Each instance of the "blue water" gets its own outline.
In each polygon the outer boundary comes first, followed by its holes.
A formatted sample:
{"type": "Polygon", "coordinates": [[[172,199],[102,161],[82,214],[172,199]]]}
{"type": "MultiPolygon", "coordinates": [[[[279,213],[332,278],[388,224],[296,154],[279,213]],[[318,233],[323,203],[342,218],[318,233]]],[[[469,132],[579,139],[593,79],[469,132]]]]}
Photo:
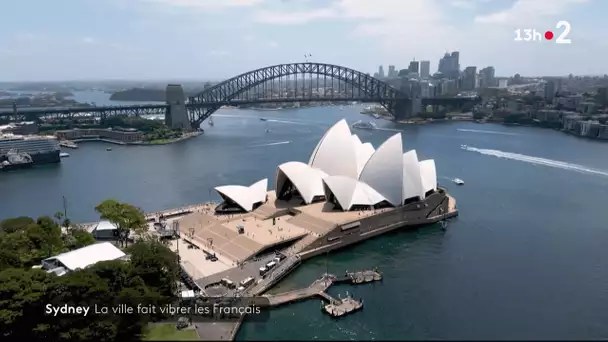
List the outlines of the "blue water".
{"type": "MultiPolygon", "coordinates": [[[[279,291],[307,285],[328,268],[335,273],[377,265],[386,276],[382,283],[355,287],[339,286],[329,291],[336,296],[348,291],[365,300],[365,310],[336,321],[321,313],[317,299],[273,310],[268,323],[245,323],[237,339],[317,339],[321,340],[422,339],[608,339],[608,249],[605,244],[608,239],[606,200],[608,192],[608,145],[549,130],[474,123],[443,123],[415,126],[400,125],[380,120],[378,131],[356,131],[364,142],[369,141],[376,147],[393,133],[402,132],[405,150],[415,148],[421,158],[432,158],[436,161],[439,181],[456,199],[461,215],[443,232],[437,226],[382,236],[341,252],[310,260],[280,285],[279,291]],[[456,176],[467,184],[457,188],[450,180],[456,176]],[[473,151],[460,149],[464,143],[473,151]]],[[[62,208],[62,195],[67,198],[69,216],[78,221],[97,220],[93,207],[104,199],[112,198],[133,203],[148,211],[217,199],[212,187],[231,183],[246,184],[268,177],[272,187],[276,165],[289,160],[307,161],[318,140],[329,126],[344,116],[350,122],[369,118],[358,113],[362,108],[325,107],[278,111],[223,110],[214,115],[214,128],[203,123],[205,134],[195,139],[164,146],[116,146],[108,153],[106,144],[83,144],[59,165],[0,174],[0,217],[52,214],[62,208]]]]}

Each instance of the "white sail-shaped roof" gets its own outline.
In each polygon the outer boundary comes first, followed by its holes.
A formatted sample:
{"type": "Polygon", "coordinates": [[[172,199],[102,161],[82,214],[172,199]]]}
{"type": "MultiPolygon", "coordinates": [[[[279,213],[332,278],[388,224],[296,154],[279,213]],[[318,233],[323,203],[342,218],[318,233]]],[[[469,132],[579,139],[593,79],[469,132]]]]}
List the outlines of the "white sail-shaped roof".
{"type": "Polygon", "coordinates": [[[357,135],[353,133],[352,137],[355,150],[357,165],[357,177],[359,176],[363,168],[371,156],[375,151],[371,143],[363,143],[357,135]]]}
{"type": "Polygon", "coordinates": [[[306,164],[301,162],[289,162],[279,165],[276,172],[275,187],[275,191],[280,191],[288,180],[296,187],[306,204],[310,204],[315,197],[316,196],[324,196],[324,192],[322,179],[328,175],[326,173],[318,169],[313,168],[306,164]]]}
{"type": "Polygon", "coordinates": [[[326,199],[332,193],[344,211],[350,210],[352,206],[356,205],[367,206],[372,206],[385,200],[384,197],[366,183],[344,176],[329,176],[323,179],[325,185],[326,199]]]}
{"type": "Polygon", "coordinates": [[[256,203],[265,202],[266,199],[268,179],[263,179],[250,186],[230,185],[216,187],[215,189],[222,198],[227,198],[239,205],[244,211],[251,211],[256,203]]]}
{"type": "Polygon", "coordinates": [[[403,193],[402,202],[409,198],[416,197],[425,198],[425,192],[423,188],[421,174],[416,150],[411,150],[402,155],[403,170],[403,193]]]}
{"type": "Polygon", "coordinates": [[[386,200],[393,205],[397,206],[402,204],[403,169],[402,154],[403,154],[401,134],[397,133],[388,139],[374,152],[365,165],[359,177],[359,180],[366,183],[387,199],[386,200]]]}
{"type": "Polygon", "coordinates": [[[425,193],[431,190],[435,190],[437,187],[437,183],[436,168],[435,163],[433,159],[427,159],[429,160],[420,161],[419,164],[421,176],[422,183],[422,187],[425,193]]]}
{"type": "Polygon", "coordinates": [[[368,161],[373,154],[374,154],[375,150],[371,143],[364,143],[359,145],[356,151],[357,155],[357,168],[358,174],[359,176],[361,172],[368,161]]]}
{"type": "Polygon", "coordinates": [[[346,120],[342,119],[330,128],[321,139],[310,158],[309,166],[323,171],[328,175],[341,175],[357,178],[357,163],[356,154],[350,130],[346,120]]]}

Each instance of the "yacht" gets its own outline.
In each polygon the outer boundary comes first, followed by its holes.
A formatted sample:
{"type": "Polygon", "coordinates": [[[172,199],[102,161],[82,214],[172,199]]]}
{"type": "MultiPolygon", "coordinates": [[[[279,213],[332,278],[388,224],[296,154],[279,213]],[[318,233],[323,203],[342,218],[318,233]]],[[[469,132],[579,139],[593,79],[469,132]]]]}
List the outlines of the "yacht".
{"type": "Polygon", "coordinates": [[[214,123],[212,117],[210,117],[208,121],[209,126],[214,126],[214,123]]]}
{"type": "Polygon", "coordinates": [[[260,120],[263,121],[267,121],[268,119],[264,117],[261,117],[260,120]]]}
{"type": "Polygon", "coordinates": [[[374,121],[365,122],[361,120],[360,120],[351,125],[353,128],[364,129],[376,129],[377,127],[374,121]]]}
{"type": "Polygon", "coordinates": [[[464,181],[463,180],[459,178],[455,178],[454,180],[453,178],[453,182],[457,185],[464,185],[464,181]]]}
{"type": "Polygon", "coordinates": [[[66,152],[62,152],[58,155],[62,158],[69,157],[70,155],[70,154],[66,152]]]}

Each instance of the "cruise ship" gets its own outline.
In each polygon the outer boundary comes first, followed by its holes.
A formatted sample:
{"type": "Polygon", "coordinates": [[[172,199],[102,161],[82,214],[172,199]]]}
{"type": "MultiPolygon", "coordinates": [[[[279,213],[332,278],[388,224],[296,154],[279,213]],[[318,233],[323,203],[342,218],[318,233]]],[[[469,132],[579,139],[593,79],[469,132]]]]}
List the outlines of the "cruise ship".
{"type": "Polygon", "coordinates": [[[8,134],[4,135],[0,135],[0,163],[4,165],[3,170],[25,167],[29,167],[34,165],[60,162],[60,148],[59,143],[54,137],[32,136],[24,136],[8,134]],[[8,158],[17,154],[21,157],[20,158],[8,158]],[[21,163],[14,160],[26,160],[27,162],[21,163]]]}

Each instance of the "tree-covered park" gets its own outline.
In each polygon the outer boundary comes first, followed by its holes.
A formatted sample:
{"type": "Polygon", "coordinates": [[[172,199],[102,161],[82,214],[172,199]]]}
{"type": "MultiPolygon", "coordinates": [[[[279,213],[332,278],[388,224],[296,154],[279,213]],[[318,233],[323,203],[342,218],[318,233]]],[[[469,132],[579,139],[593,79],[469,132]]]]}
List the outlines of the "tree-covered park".
{"type": "Polygon", "coordinates": [[[82,270],[77,270],[60,276],[32,266],[40,265],[43,259],[95,243],[93,236],[85,230],[73,225],[62,214],[56,214],[53,218],[45,216],[34,219],[27,217],[10,218],[0,222],[0,340],[91,341],[118,341],[139,340],[148,323],[160,319],[160,315],[119,314],[96,315],[91,312],[86,316],[81,315],[54,317],[45,313],[47,304],[92,306],[96,304],[110,307],[127,304],[136,308],[138,304],[157,305],[174,301],[179,273],[179,268],[176,255],[160,242],[153,239],[140,239],[126,247],[126,243],[132,231],[140,229],[145,221],[144,213],[129,204],[110,200],[97,205],[96,209],[100,214],[100,218],[109,220],[118,228],[125,252],[130,257],[125,261],[104,261],[82,270]]]}

